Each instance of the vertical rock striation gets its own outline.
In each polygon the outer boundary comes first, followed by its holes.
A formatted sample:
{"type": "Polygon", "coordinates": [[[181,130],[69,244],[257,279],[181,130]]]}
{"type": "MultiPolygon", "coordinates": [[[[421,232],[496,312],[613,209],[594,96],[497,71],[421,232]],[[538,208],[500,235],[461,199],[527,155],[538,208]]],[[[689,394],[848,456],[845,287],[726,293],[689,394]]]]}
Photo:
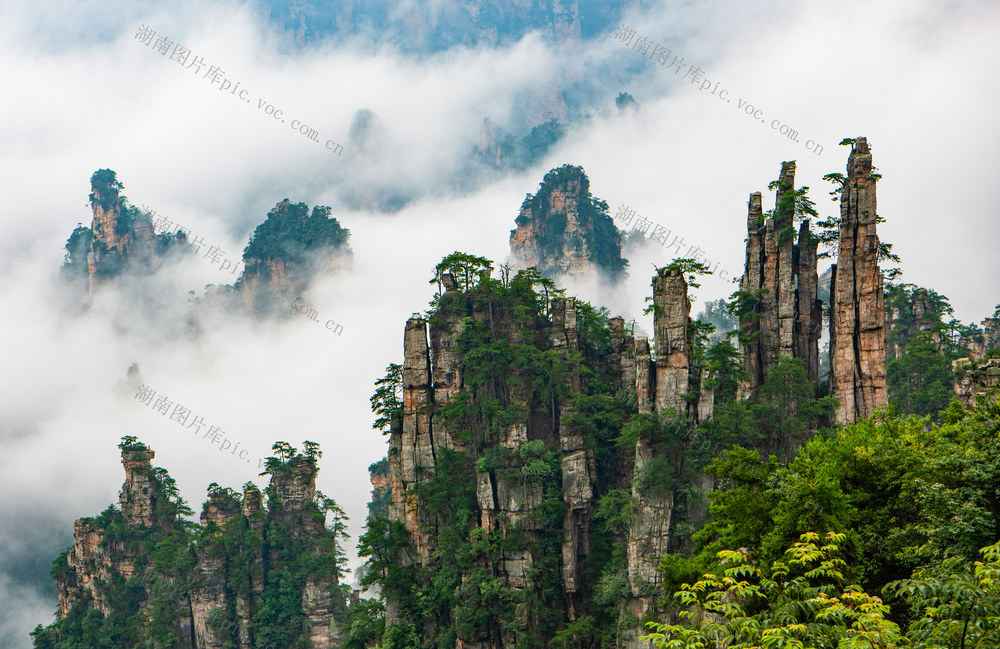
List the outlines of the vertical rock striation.
{"type": "MultiPolygon", "coordinates": [[[[74,530],[75,543],[56,563],[55,576],[62,618],[97,610],[101,615],[92,623],[100,628],[101,619],[114,617],[115,633],[122,633],[121,621],[128,618],[129,632],[143,638],[161,638],[167,633],[176,647],[195,649],[250,649],[267,644],[273,636],[258,636],[262,621],[254,618],[267,603],[288,595],[290,587],[300,589],[301,606],[298,619],[288,617],[289,624],[301,624],[303,637],[311,649],[329,649],[340,644],[333,621],[336,608],[344,604],[334,597],[338,581],[337,570],[326,567],[333,533],[325,529],[324,514],[315,503],[316,458],[298,454],[272,468],[270,508],[264,509],[260,490],[248,483],[241,494],[213,485],[200,516],[200,528],[188,538],[187,524],[179,520],[175,488],[166,473],[149,465],[155,454],[142,444],[122,445],[122,459],[126,477],[120,496],[121,512],[110,509],[98,517],[77,520],[74,530]],[[319,566],[300,574],[303,565],[319,566]]],[[[60,628],[57,621],[53,634],[73,633],[76,627],[60,628]]]]}
{"type": "MultiPolygon", "coordinates": [[[[635,508],[629,525],[627,543],[627,571],[631,597],[623,612],[623,619],[640,619],[652,610],[660,593],[660,576],[656,571],[661,557],[676,549],[675,518],[676,495],[674,489],[650,486],[648,476],[654,469],[653,462],[665,462],[673,475],[680,476],[684,468],[680,448],[665,449],[647,430],[639,435],[635,448],[631,493],[635,508]]],[[[640,403],[639,412],[652,412],[669,420],[686,423],[691,415],[686,395],[691,384],[691,353],[688,337],[690,306],[685,278],[680,269],[660,268],[652,281],[655,342],[656,353],[655,360],[649,357],[647,342],[641,338],[637,345],[637,393],[640,403]]],[[[622,639],[625,647],[640,647],[637,629],[628,629],[622,639]]]]}
{"type": "Polygon", "coordinates": [[[656,354],[655,408],[657,413],[665,413],[672,408],[678,416],[684,416],[687,404],[682,395],[689,391],[690,353],[688,342],[688,324],[691,304],[687,297],[687,284],[681,270],[662,268],[653,280],[654,323],[656,354]]]}
{"type": "Polygon", "coordinates": [[[795,178],[795,161],[782,163],[775,205],[771,218],[765,220],[762,210],[760,192],[751,193],[748,206],[745,270],[739,286],[745,296],[746,308],[741,318],[743,366],[749,377],[742,389],[744,395],[752,394],[765,380],[772,365],[780,358],[801,358],[813,387],[818,383],[819,365],[819,341],[822,325],[822,303],[818,298],[817,241],[811,233],[808,219],[801,222],[796,243],[794,226],[795,210],[794,182],[795,178]]]}
{"type": "Polygon", "coordinates": [[[982,334],[973,338],[968,343],[971,358],[975,360],[980,360],[984,358],[989,350],[1000,349],[1000,318],[985,318],[981,323],[982,334]]]}
{"type": "Polygon", "coordinates": [[[159,482],[154,478],[150,464],[155,454],[149,449],[122,449],[122,460],[126,475],[126,479],[119,496],[122,513],[129,527],[152,527],[156,521],[154,513],[159,497],[159,482]]]}
{"type": "Polygon", "coordinates": [[[957,398],[966,408],[970,408],[980,399],[994,398],[1000,390],[1000,358],[992,358],[978,361],[974,359],[962,358],[953,362],[953,368],[955,372],[954,389],[957,398]]]}
{"type": "Polygon", "coordinates": [[[840,402],[835,416],[838,423],[850,423],[871,416],[875,409],[887,404],[885,339],[884,328],[884,280],[878,265],[879,242],[877,234],[876,181],[872,169],[872,158],[866,139],[861,137],[856,139],[848,160],[846,176],[841,194],[841,213],[838,261],[834,268],[831,285],[831,321],[830,326],[831,394],[840,402]]]}
{"type": "Polygon", "coordinates": [[[510,262],[514,268],[521,269],[534,266],[543,274],[551,278],[567,275],[581,279],[619,279],[624,272],[626,262],[621,256],[620,236],[607,212],[607,204],[591,196],[588,176],[581,167],[565,165],[547,173],[534,196],[529,195],[525,198],[510,237],[510,262]]]}

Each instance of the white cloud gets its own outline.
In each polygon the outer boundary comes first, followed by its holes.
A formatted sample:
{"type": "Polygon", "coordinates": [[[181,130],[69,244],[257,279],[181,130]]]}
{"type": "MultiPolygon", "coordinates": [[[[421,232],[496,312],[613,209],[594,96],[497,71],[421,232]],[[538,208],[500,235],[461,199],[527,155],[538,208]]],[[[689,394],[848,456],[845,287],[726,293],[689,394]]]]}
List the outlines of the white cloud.
{"type": "MultiPolygon", "coordinates": [[[[320,487],[347,509],[355,538],[362,527],[368,494],[367,466],[384,453],[384,439],[372,428],[367,399],[387,363],[400,361],[404,320],[428,305],[431,269],[445,254],[460,249],[502,260],[519,205],[548,169],[567,162],[585,167],[594,193],[615,209],[625,203],[704,251],[732,274],[741,272],[747,195],[765,189],[783,160],[798,159],[798,185],[808,185],[824,215],[834,208],[819,177],[845,168],[846,150],[835,145],[843,136],[867,135],[882,174],[879,201],[883,238],[896,244],[907,279],[949,295],[961,320],[982,319],[999,300],[997,246],[998,126],[991,116],[999,91],[991,66],[1000,10],[988,3],[891,2],[875,5],[852,1],[831,8],[787,2],[690,4],[625,19],[637,30],[703,68],[737,99],[748,100],[763,112],[764,125],[612,40],[560,47],[533,36],[505,49],[454,50],[416,61],[385,49],[372,55],[357,38],[291,55],[277,53],[277,38],[240,5],[184,3],[168,10],[145,4],[74,3],[6,5],[0,12],[5,91],[0,99],[0,174],[5,202],[0,258],[0,308],[5,315],[0,346],[0,437],[0,512],[46,511],[62,531],[114,501],[123,478],[114,444],[127,433],[149,442],[196,510],[210,481],[237,487],[259,473],[119,392],[128,363],[139,362],[146,383],[224,429],[259,458],[276,439],[322,443],[320,487]],[[354,271],[313,288],[316,311],[344,326],[340,337],[303,318],[275,326],[250,325],[235,314],[197,340],[181,334],[187,291],[232,280],[202,259],[192,259],[151,279],[143,313],[124,293],[109,291],[84,317],[68,317],[51,285],[66,238],[77,222],[90,223],[88,176],[104,166],[116,169],[133,203],[147,205],[236,256],[256,223],[282,198],[329,206],[352,234],[354,271]],[[621,66],[639,75],[625,87],[590,79],[609,94],[598,103],[609,110],[617,90],[629,90],[642,105],[634,116],[597,112],[533,169],[457,196],[449,188],[477,139],[482,117],[517,124],[531,89],[551,89],[621,66]],[[134,40],[139,23],[150,25],[226,71],[253,98],[249,105],[134,40]],[[346,145],[353,118],[363,108],[373,112],[379,125],[376,141],[362,154],[346,145]],[[769,120],[778,118],[824,146],[820,157],[770,131],[769,120]],[[413,201],[395,213],[376,212],[372,201],[390,191],[413,201]],[[322,136],[318,144],[290,129],[291,118],[306,122],[322,136]],[[262,97],[283,111],[286,125],[255,107],[262,97]],[[343,157],[323,150],[327,138],[346,143],[343,157]],[[56,38],[49,29],[58,16],[73,24],[56,38]]],[[[628,317],[640,313],[653,270],[674,256],[663,249],[654,257],[632,259],[627,289],[613,306],[628,317]]],[[[709,277],[694,302],[730,294],[732,285],[709,277]]]]}

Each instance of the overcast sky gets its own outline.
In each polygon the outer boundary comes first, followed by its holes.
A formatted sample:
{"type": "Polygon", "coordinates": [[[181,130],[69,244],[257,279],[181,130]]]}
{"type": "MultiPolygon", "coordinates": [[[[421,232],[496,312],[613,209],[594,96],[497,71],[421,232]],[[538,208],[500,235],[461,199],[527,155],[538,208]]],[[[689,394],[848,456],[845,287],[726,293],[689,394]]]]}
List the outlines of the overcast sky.
{"type": "MultiPolygon", "coordinates": [[[[1000,300],[997,209],[1000,199],[997,51],[1000,8],[995,2],[847,1],[834,5],[785,1],[671,3],[669,8],[624,17],[629,28],[701,69],[713,85],[705,90],[617,41],[613,24],[603,40],[561,45],[534,34],[504,49],[457,49],[417,60],[357,38],[283,55],[276,36],[239,4],[191,2],[156,9],[151,2],[0,2],[0,191],[5,199],[0,215],[0,369],[0,601],[12,602],[0,616],[0,645],[27,648],[26,631],[51,620],[56,600],[23,585],[71,542],[73,521],[115,503],[123,478],[116,442],[129,433],[148,443],[197,511],[210,481],[237,488],[260,473],[256,463],[276,440],[321,442],[319,487],[347,510],[355,539],[363,526],[370,486],[366,467],[385,454],[385,439],[372,428],[368,397],[387,364],[401,361],[404,320],[428,306],[432,268],[446,254],[460,249],[502,261],[519,206],[548,169],[568,162],[584,166],[595,195],[608,201],[613,216],[623,204],[700,248],[733,278],[742,271],[747,197],[763,191],[765,210],[775,201],[767,187],[785,160],[798,160],[797,186],[807,185],[823,217],[838,210],[821,175],[844,171],[848,149],[836,145],[843,137],[867,136],[882,179],[877,187],[881,237],[902,257],[903,279],[947,295],[961,321],[981,321],[1000,300]],[[188,292],[234,278],[196,257],[148,281],[142,308],[124,291],[105,291],[85,317],[68,315],[52,282],[75,224],[90,225],[89,177],[98,168],[114,168],[133,204],[149,206],[237,258],[253,228],[280,199],[327,205],[351,234],[354,268],[314,287],[313,300],[321,318],[343,324],[340,336],[309,320],[255,326],[234,313],[193,342],[178,334],[188,292]],[[595,98],[594,116],[578,126],[534,168],[458,195],[449,189],[478,138],[482,118],[512,124],[524,95],[538,95],[570,78],[621,68],[631,81],[595,98]],[[149,386],[218,426],[250,450],[254,463],[242,462],[135,401],[122,382],[133,361],[149,386]],[[147,25],[223,71],[246,95],[232,94],[135,40],[140,25],[147,25]],[[351,120],[363,108],[375,113],[373,133],[351,143],[351,120]],[[612,100],[623,89],[641,104],[638,113],[618,114],[612,100]],[[411,199],[402,210],[386,214],[373,207],[389,193],[411,199]],[[318,130],[317,143],[289,127],[293,118],[318,130]],[[771,128],[774,119],[799,131],[797,144],[771,128]],[[324,148],[328,139],[345,146],[339,157],[324,148]],[[283,112],[278,119],[267,114],[266,103],[283,112]]],[[[651,249],[632,261],[627,288],[609,299],[613,313],[638,316],[654,270],[676,255],[651,249]]],[[[709,277],[694,302],[730,295],[728,281],[709,277]]]]}

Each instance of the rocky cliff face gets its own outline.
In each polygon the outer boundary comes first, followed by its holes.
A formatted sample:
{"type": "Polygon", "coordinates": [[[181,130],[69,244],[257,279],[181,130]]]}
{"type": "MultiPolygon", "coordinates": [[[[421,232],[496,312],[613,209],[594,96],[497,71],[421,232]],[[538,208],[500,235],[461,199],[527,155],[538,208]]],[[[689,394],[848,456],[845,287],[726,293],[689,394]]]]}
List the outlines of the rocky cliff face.
{"type": "MultiPolygon", "coordinates": [[[[886,362],[900,357],[915,334],[931,332],[944,321],[945,311],[941,295],[922,287],[914,287],[911,291],[905,286],[890,286],[886,293],[884,328],[886,344],[886,362]]],[[[931,335],[939,346],[942,342],[938,333],[934,331],[931,335]]]]}
{"type": "MultiPolygon", "coordinates": [[[[685,421],[690,416],[684,394],[689,391],[691,358],[688,337],[690,302],[687,297],[687,283],[679,270],[661,269],[653,280],[655,357],[651,354],[646,339],[641,338],[636,342],[637,392],[639,396],[639,410],[685,421]]],[[[675,515],[676,494],[674,489],[649,489],[642,479],[632,479],[631,491],[635,509],[628,531],[627,564],[631,599],[623,608],[623,620],[640,619],[652,611],[659,594],[660,575],[656,572],[661,556],[678,549],[675,528],[677,521],[675,515]]],[[[640,434],[635,446],[633,476],[640,477],[649,473],[656,458],[669,464],[673,475],[681,475],[684,468],[677,448],[669,449],[647,429],[640,434]]],[[[622,643],[625,647],[642,647],[634,628],[623,634],[622,643]]]]}
{"type": "Polygon", "coordinates": [[[980,361],[973,359],[964,358],[954,361],[953,366],[956,373],[954,387],[956,398],[967,408],[972,406],[981,398],[995,398],[1000,388],[1000,358],[992,358],[980,361]]]}
{"type": "Polygon", "coordinates": [[[546,174],[536,194],[526,196],[516,221],[517,227],[510,235],[511,264],[516,270],[534,266],[543,274],[551,278],[567,275],[583,279],[602,277],[614,280],[623,274],[627,262],[621,258],[621,246],[619,234],[607,212],[607,204],[591,196],[588,179],[582,168],[566,165],[546,174]]]}
{"type": "Polygon", "coordinates": [[[80,225],[75,229],[66,245],[67,253],[62,272],[63,277],[86,286],[85,292],[91,298],[100,285],[126,272],[143,274],[157,270],[171,250],[184,247],[186,240],[184,234],[174,235],[155,234],[150,216],[131,205],[121,193],[123,186],[113,170],[103,169],[92,174],[90,200],[92,211],[92,222],[89,228],[80,225]]]}
{"type": "Polygon", "coordinates": [[[765,221],[759,192],[751,194],[748,206],[745,270],[739,286],[748,304],[741,319],[741,332],[747,341],[742,346],[743,366],[749,377],[743,391],[751,394],[764,382],[770,368],[778,358],[800,358],[804,363],[809,381],[815,388],[819,374],[819,340],[822,327],[822,303],[818,298],[817,252],[818,242],[811,233],[808,219],[801,222],[796,243],[794,231],[794,200],[790,194],[794,189],[795,161],[782,164],[773,216],[765,221]]]}
{"type": "Polygon", "coordinates": [[[974,339],[969,342],[970,352],[971,357],[976,360],[984,358],[989,350],[1000,349],[1000,318],[986,318],[981,322],[982,335],[982,339],[974,339]]]}
{"type": "Polygon", "coordinates": [[[120,495],[121,512],[110,508],[99,517],[76,521],[74,545],[56,563],[54,573],[60,597],[60,617],[40,635],[53,649],[97,642],[109,632],[128,647],[150,639],[155,645],[205,649],[285,647],[300,641],[315,649],[339,646],[334,613],[345,606],[338,589],[336,541],[324,525],[324,512],[316,501],[314,457],[294,454],[287,461],[275,460],[271,466],[270,505],[264,508],[260,491],[249,482],[241,494],[212,485],[195,531],[180,521],[175,486],[163,470],[151,467],[154,452],[135,442],[123,444],[122,458],[126,476],[120,495]],[[299,606],[288,606],[292,594],[302,602],[299,606]],[[89,631],[78,622],[89,618],[89,631]]]}
{"type": "Polygon", "coordinates": [[[245,309],[252,313],[288,314],[294,303],[299,311],[308,312],[309,306],[304,294],[309,284],[315,276],[334,273],[350,267],[351,253],[348,243],[349,231],[341,227],[328,206],[315,206],[311,212],[305,203],[294,204],[285,198],[269,211],[266,220],[255,229],[243,254],[244,270],[235,286],[245,309]]]}
{"type": "Polygon", "coordinates": [[[688,333],[690,306],[685,278],[678,269],[662,269],[653,280],[656,354],[646,339],[625,334],[623,318],[609,319],[604,339],[596,327],[592,308],[571,298],[555,297],[543,314],[530,315],[523,273],[501,288],[485,278],[480,286],[463,293],[445,276],[438,310],[429,318],[414,316],[406,324],[403,344],[401,424],[392,427],[388,459],[391,490],[390,518],[406,533],[383,585],[387,626],[393,634],[413,633],[427,643],[446,642],[464,648],[543,646],[557,631],[580,620],[604,617],[608,629],[621,622],[624,646],[638,646],[639,618],[653,610],[660,577],[655,569],[663,553],[681,549],[679,501],[663,474],[680,475],[685,469],[678,448],[663,436],[657,414],[681,432],[706,408],[681,396],[699,383],[692,373],[688,333]],[[599,577],[603,580],[621,580],[627,594],[622,608],[609,611],[593,601],[599,577]],[[622,430],[605,422],[626,417],[629,411],[650,417],[631,446],[612,441],[622,430]],[[605,520],[612,498],[625,498],[634,513],[612,533],[605,520]],[[417,591],[439,612],[415,621],[414,596],[417,591]],[[624,406],[607,395],[608,387],[633,396],[624,406]],[[395,573],[422,576],[401,588],[395,573]],[[608,549],[617,542],[621,554],[609,559],[608,549]]]}
{"type": "Polygon", "coordinates": [[[831,395],[840,401],[836,416],[838,423],[849,423],[871,416],[875,409],[887,404],[883,276],[878,266],[879,241],[876,229],[876,178],[873,174],[872,158],[866,139],[860,136],[853,145],[841,194],[841,214],[838,262],[834,268],[831,290],[831,395]]]}

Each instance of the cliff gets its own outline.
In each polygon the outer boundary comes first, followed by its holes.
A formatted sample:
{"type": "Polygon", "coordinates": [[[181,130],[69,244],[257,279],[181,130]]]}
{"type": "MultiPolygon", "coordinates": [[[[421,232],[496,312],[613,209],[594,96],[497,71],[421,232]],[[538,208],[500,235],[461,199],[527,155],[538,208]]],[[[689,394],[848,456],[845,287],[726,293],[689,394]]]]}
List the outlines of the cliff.
{"type": "Polygon", "coordinates": [[[620,236],[609,215],[607,203],[591,196],[588,178],[582,168],[565,165],[547,173],[535,194],[526,196],[516,221],[517,228],[510,233],[510,261],[513,268],[522,269],[533,266],[551,279],[567,274],[577,278],[604,278],[615,280],[623,275],[627,262],[621,256],[620,236]]]}
{"type": "Polygon", "coordinates": [[[953,366],[955,373],[954,391],[956,397],[966,408],[970,408],[980,399],[995,399],[1000,389],[1000,357],[993,357],[978,361],[974,359],[965,358],[954,361],[953,366]]]}
{"type": "Polygon", "coordinates": [[[847,173],[840,193],[841,205],[838,262],[834,268],[831,284],[831,320],[830,324],[831,394],[840,401],[837,412],[837,423],[849,423],[871,416],[875,409],[887,404],[885,336],[884,331],[884,280],[878,264],[880,246],[877,233],[876,192],[877,175],[873,171],[871,154],[866,138],[860,137],[854,141],[847,165],[847,173]]]}
{"type": "Polygon", "coordinates": [[[885,294],[885,316],[884,325],[886,345],[886,361],[890,362],[900,357],[908,345],[919,333],[930,334],[936,343],[943,348],[943,343],[939,331],[946,315],[953,311],[946,298],[929,289],[902,284],[887,286],[885,294]]]}
{"type": "Polygon", "coordinates": [[[366,551],[388,559],[374,566],[386,603],[386,637],[410,647],[445,646],[486,648],[547,646],[554,637],[603,637],[636,646],[641,617],[651,615],[660,592],[656,567],[662,554],[683,549],[688,508],[679,486],[688,482],[683,449],[691,444],[687,432],[700,413],[708,414],[710,401],[696,397],[699,376],[692,368],[686,279],[678,268],[664,268],[653,279],[655,354],[646,339],[625,334],[623,318],[603,319],[590,305],[571,298],[535,293],[533,276],[521,272],[507,282],[484,275],[462,292],[448,275],[440,279],[444,289],[429,317],[414,315],[404,327],[400,417],[390,430],[388,463],[391,500],[387,522],[368,522],[388,544],[366,551]],[[613,587],[615,596],[597,596],[613,587]]]}
{"type": "Polygon", "coordinates": [[[298,646],[318,649],[338,646],[338,615],[347,605],[339,585],[342,551],[338,544],[337,529],[328,530],[324,523],[328,511],[339,511],[336,504],[315,491],[318,451],[313,447],[304,455],[286,446],[279,457],[268,458],[269,485],[267,506],[262,505],[262,493],[250,482],[241,493],[212,484],[197,525],[180,517],[191,512],[177,496],[176,486],[164,470],[150,466],[155,453],[130,437],[120,445],[126,476],[120,495],[120,509],[110,507],[98,517],[78,519],[74,527],[75,544],[54,563],[53,575],[60,595],[57,621],[34,632],[36,648],[59,649],[81,646],[145,646],[205,649],[283,647],[298,646]]]}
{"type": "Polygon", "coordinates": [[[100,285],[126,272],[141,274],[155,272],[173,250],[187,250],[187,236],[182,232],[174,234],[155,234],[150,215],[131,205],[121,191],[125,188],[111,169],[101,169],[92,174],[90,199],[92,219],[90,228],[77,225],[67,242],[65,259],[60,275],[82,293],[91,299],[100,285]]]}
{"type": "Polygon", "coordinates": [[[981,323],[981,335],[976,337],[969,341],[970,355],[975,360],[983,359],[990,350],[1000,349],[1000,318],[996,317],[984,319],[981,323]]]}
{"type": "Polygon", "coordinates": [[[348,242],[350,232],[331,214],[331,208],[324,206],[315,206],[311,212],[305,203],[291,203],[286,197],[268,212],[266,220],[255,228],[243,253],[244,270],[234,287],[245,310],[252,313],[288,314],[295,301],[303,295],[313,277],[323,274],[334,273],[350,266],[351,252],[348,242]]]}

